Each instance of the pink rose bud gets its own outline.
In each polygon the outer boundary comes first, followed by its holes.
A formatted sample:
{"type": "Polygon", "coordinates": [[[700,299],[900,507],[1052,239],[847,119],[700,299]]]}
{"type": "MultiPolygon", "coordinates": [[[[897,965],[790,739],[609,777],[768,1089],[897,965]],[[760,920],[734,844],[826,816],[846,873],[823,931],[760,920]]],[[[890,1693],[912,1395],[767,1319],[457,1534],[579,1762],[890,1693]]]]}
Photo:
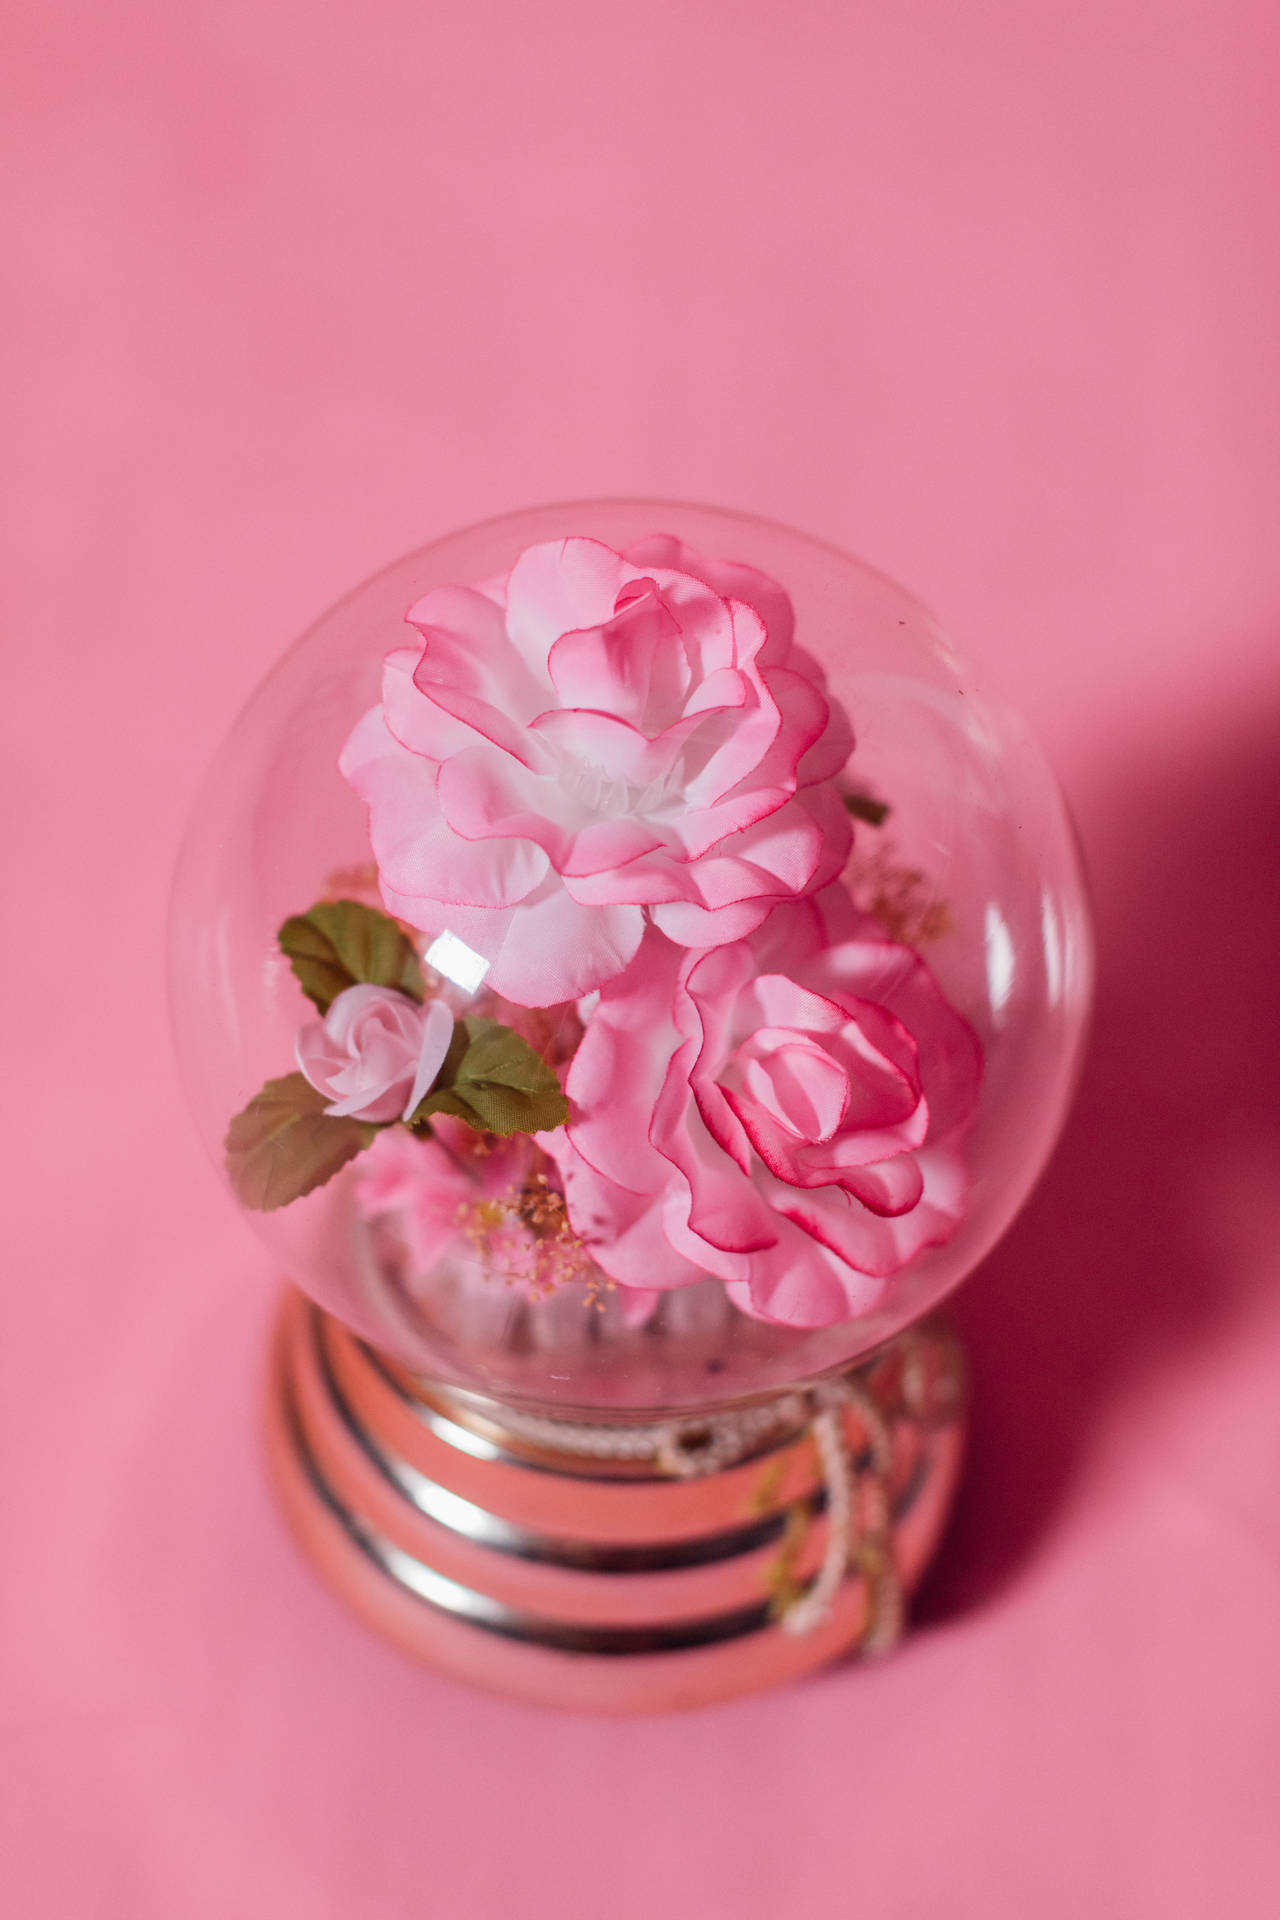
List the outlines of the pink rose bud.
{"type": "Polygon", "coordinates": [[[296,1054],[299,1067],[312,1086],[330,1097],[328,1115],[380,1122],[409,1118],[434,1081],[450,1044],[455,1023],[446,1003],[437,999],[422,1006],[400,991],[359,983],[338,994],[323,1019],[310,1022],[297,1035],[296,1054]]]}

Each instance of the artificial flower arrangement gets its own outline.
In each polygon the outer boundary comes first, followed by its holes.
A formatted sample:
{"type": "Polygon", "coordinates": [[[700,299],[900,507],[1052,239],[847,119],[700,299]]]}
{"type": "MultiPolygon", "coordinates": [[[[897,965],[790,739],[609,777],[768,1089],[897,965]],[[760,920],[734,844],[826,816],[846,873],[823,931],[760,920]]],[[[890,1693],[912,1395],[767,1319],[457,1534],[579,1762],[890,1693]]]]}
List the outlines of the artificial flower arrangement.
{"type": "Polygon", "coordinates": [[[570,538],[527,547],[504,578],[434,589],[407,612],[416,640],[386,657],[381,699],[350,732],[338,766],[368,808],[372,869],[283,924],[278,941],[313,1009],[298,1027],[295,1071],[270,1081],[229,1125],[225,1159],[239,1199],[253,1209],[295,1202],[357,1159],[354,1205],[371,1225],[392,1220],[420,1284],[461,1243],[487,1272],[538,1295],[598,1272],[640,1319],[666,1290],[718,1278],[734,1308],[754,1319],[812,1329],[868,1313],[894,1275],[955,1232],[966,1212],[965,1137],[977,1110],[981,1045],[917,951],[926,931],[858,882],[853,836],[877,833],[892,802],[858,791],[848,775],[854,727],[797,638],[787,592],[764,574],[656,536],[618,552],[594,539],[570,538]]]}

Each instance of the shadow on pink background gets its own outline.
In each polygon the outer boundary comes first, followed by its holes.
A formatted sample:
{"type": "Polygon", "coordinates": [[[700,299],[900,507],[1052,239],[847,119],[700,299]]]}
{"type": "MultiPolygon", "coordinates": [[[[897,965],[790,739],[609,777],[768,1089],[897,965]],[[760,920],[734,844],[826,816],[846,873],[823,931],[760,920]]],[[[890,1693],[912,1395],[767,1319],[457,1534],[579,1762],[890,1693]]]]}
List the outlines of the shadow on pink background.
{"type": "Polygon", "coordinates": [[[16,4],[7,12],[0,70],[7,501],[0,532],[3,633],[5,1321],[0,1350],[0,1839],[5,1909],[26,1920],[610,1916],[729,1920],[1271,1916],[1279,1903],[1280,1329],[1276,1036],[1280,413],[1274,10],[1245,0],[869,6],[486,4],[16,4]],[[1097,895],[1102,971],[1094,1044],[1062,1149],[1022,1220],[957,1301],[977,1379],[972,1470],[918,1633],[895,1660],[673,1723],[543,1718],[419,1673],[352,1625],[294,1557],[263,1487],[256,1423],[273,1276],[202,1161],[174,1084],[162,999],[163,908],[181,819],[215,740],[276,652],[348,585],[440,530],[513,506],[598,492],[699,497],[776,515],[861,552],[928,598],[1039,729],[1075,803],[1097,895]]]}
{"type": "MultiPolygon", "coordinates": [[[[922,1598],[919,1617],[941,1619],[987,1601],[1043,1547],[1090,1457],[1112,1430],[1140,1420],[1142,1399],[1174,1385],[1192,1418],[1223,1348],[1266,1333],[1274,1291],[1275,1172],[1280,1159],[1280,1001],[1275,984],[1280,915],[1275,878],[1280,832],[1280,707],[1268,701],[1236,737],[1191,744],[1182,763],[1150,769],[1137,746],[1127,783],[1106,795],[1113,819],[1090,817],[1100,984],[1092,1036],[1076,1104],[1053,1163],[1024,1214],[953,1306],[968,1341],[978,1389],[970,1465],[948,1552],[922,1598]]],[[[1280,1421],[1265,1403],[1224,1408],[1211,1455],[1184,1460],[1205,1489],[1280,1551],[1280,1516],[1266,1486],[1263,1462],[1274,1459],[1280,1421]]]]}

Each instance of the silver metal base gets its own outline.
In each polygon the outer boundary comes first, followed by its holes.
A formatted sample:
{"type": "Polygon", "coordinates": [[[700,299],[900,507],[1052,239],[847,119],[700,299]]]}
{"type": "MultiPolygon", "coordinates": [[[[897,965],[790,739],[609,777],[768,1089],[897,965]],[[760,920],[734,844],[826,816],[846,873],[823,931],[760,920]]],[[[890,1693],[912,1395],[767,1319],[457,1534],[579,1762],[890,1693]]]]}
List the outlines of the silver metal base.
{"type": "Polygon", "coordinates": [[[326,1577],[362,1616],[414,1655],[466,1680],[545,1705],[612,1713],[701,1705],[793,1677],[841,1654],[894,1637],[902,1596],[914,1586],[941,1534],[957,1476],[963,1435],[963,1366],[953,1338],[933,1321],[912,1329],[815,1398],[802,1391],[725,1429],[687,1421],[676,1435],[656,1421],[614,1430],[527,1418],[496,1403],[414,1379],[296,1294],[280,1314],[272,1379],[270,1441],[274,1478],[295,1531],[326,1577]],[[823,1465],[813,1426],[820,1405],[843,1443],[833,1504],[830,1447],[823,1465]],[[814,1619],[803,1603],[817,1579],[831,1592],[814,1619]],[[701,1446],[724,1458],[728,1430],[729,1462],[698,1471],[701,1446]],[[831,1506],[843,1517],[838,1541],[831,1540],[831,1506]]]}

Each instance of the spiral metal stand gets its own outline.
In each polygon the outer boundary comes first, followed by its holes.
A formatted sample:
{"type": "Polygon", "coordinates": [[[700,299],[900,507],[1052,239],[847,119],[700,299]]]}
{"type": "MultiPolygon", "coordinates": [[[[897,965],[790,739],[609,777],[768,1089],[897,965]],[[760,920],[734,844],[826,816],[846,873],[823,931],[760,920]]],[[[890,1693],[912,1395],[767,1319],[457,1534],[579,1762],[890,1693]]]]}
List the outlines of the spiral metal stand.
{"type": "Polygon", "coordinates": [[[792,1678],[842,1654],[883,1652],[899,1636],[906,1601],[938,1541],[952,1500],[963,1445],[964,1365],[954,1339],[937,1321],[918,1324],[848,1373],[740,1410],[704,1418],[611,1425],[534,1417],[407,1374],[298,1294],[288,1295],[279,1318],[272,1369],[269,1438],[272,1474],[295,1534],[328,1581],[361,1616],[414,1656],[465,1680],[535,1703],[581,1711],[640,1712],[699,1706],[792,1678]]]}

